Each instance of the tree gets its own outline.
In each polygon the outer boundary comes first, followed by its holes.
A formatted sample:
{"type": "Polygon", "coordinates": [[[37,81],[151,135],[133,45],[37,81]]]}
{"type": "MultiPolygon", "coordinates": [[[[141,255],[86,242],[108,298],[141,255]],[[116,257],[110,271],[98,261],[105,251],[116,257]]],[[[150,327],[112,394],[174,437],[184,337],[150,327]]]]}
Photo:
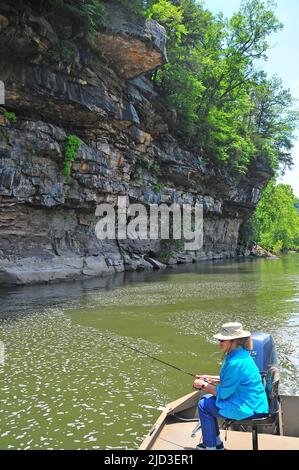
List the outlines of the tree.
{"type": "Polygon", "coordinates": [[[257,237],[257,242],[263,247],[268,250],[276,252],[289,249],[299,249],[299,214],[295,207],[297,199],[294,195],[291,185],[279,184],[275,185],[275,181],[271,180],[265,190],[255,213],[251,219],[255,228],[255,232],[257,237]]]}
{"type": "Polygon", "coordinates": [[[283,89],[281,81],[276,77],[268,79],[265,73],[256,73],[255,68],[256,60],[265,59],[270,35],[282,28],[273,11],[274,5],[272,1],[251,0],[243,1],[240,10],[228,21],[220,15],[215,17],[195,0],[153,0],[148,2],[147,14],[165,26],[169,37],[168,47],[169,63],[154,75],[154,80],[170,105],[176,108],[178,116],[176,131],[181,138],[201,149],[206,157],[215,163],[227,165],[241,173],[246,173],[251,162],[258,159],[271,168],[277,169],[280,163],[288,167],[291,163],[291,150],[293,143],[293,133],[297,117],[290,110],[292,103],[290,92],[283,89]]]}
{"type": "Polygon", "coordinates": [[[272,168],[278,169],[280,164],[283,170],[292,165],[292,160],[291,151],[293,146],[294,132],[296,125],[297,117],[295,112],[291,111],[292,101],[292,96],[289,90],[283,88],[282,80],[276,76],[268,80],[264,71],[256,74],[250,90],[252,106],[248,121],[248,125],[256,145],[260,159],[265,158],[269,161],[272,168]]]}

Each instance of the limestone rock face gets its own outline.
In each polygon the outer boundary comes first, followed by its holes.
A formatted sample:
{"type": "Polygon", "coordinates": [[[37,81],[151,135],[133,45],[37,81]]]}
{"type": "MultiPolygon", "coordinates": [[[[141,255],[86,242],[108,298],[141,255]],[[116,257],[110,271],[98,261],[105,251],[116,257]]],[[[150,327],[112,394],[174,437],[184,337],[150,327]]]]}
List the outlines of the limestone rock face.
{"type": "Polygon", "coordinates": [[[252,167],[247,177],[235,176],[210,165],[200,153],[182,147],[169,130],[170,111],[162,106],[160,97],[150,81],[142,74],[164,64],[166,60],[165,31],[157,23],[147,21],[127,12],[115,1],[105,2],[110,20],[91,43],[74,28],[67,18],[55,18],[50,15],[43,16],[34,6],[36,2],[3,0],[0,7],[0,79],[5,83],[5,105],[0,110],[0,284],[24,284],[105,275],[126,270],[164,269],[165,265],[236,256],[239,224],[253,211],[270,176],[269,171],[261,167],[252,167]],[[95,233],[97,204],[104,202],[117,206],[119,196],[125,196],[127,202],[142,203],[148,208],[150,204],[170,203],[189,204],[202,203],[204,210],[204,247],[199,252],[168,252],[158,240],[99,240],[95,233]],[[70,176],[64,176],[65,145],[70,134],[76,134],[82,142],[76,158],[72,163],[70,176]],[[5,116],[5,110],[16,113],[16,121],[5,116]]]}
{"type": "Polygon", "coordinates": [[[166,33],[164,28],[155,21],[151,20],[146,20],[127,10],[118,3],[109,1],[105,3],[107,15],[107,26],[105,31],[98,34],[95,43],[95,49],[98,48],[102,54],[121,77],[128,79],[136,77],[149,71],[153,70],[167,62],[166,41],[166,33]]]}

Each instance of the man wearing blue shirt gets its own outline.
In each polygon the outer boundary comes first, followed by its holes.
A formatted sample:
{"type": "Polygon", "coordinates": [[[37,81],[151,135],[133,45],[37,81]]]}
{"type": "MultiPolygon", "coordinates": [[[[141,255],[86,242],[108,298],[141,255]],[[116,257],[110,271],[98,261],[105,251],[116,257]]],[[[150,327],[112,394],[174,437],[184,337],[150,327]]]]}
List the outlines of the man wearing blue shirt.
{"type": "Polygon", "coordinates": [[[225,357],[220,373],[220,377],[216,376],[197,376],[193,384],[196,389],[204,389],[208,394],[202,397],[199,403],[199,415],[202,428],[203,442],[197,446],[197,450],[223,450],[223,444],[220,438],[219,428],[217,420],[217,416],[238,420],[248,418],[263,416],[268,413],[268,401],[259,370],[249,352],[252,347],[252,343],[249,331],[244,331],[242,325],[236,322],[223,324],[221,332],[213,337],[219,340],[221,349],[224,353],[225,357]]]}

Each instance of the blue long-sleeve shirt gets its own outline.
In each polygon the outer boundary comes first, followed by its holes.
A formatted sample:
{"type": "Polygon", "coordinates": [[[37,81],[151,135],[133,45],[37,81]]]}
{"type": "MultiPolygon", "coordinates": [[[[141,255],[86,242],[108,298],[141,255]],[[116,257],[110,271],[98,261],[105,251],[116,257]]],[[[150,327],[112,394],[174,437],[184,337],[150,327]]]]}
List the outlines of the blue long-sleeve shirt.
{"type": "Polygon", "coordinates": [[[237,419],[244,419],[249,417],[256,413],[268,413],[268,402],[265,390],[261,378],[259,370],[249,352],[242,348],[237,348],[227,355],[220,372],[220,385],[216,387],[216,404],[219,408],[220,415],[226,418],[237,419]]]}

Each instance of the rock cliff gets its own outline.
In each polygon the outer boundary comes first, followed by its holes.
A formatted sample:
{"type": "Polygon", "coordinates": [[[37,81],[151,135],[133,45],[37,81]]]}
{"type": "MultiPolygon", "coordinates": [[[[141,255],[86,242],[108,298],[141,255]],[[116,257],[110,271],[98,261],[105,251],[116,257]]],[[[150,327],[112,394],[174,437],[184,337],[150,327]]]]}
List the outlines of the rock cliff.
{"type": "Polygon", "coordinates": [[[45,15],[34,7],[34,2],[2,1],[0,9],[0,79],[5,83],[5,102],[0,114],[0,283],[21,284],[103,275],[126,270],[162,268],[157,259],[173,263],[236,256],[239,225],[253,211],[270,176],[264,168],[252,167],[246,177],[236,176],[210,165],[197,150],[185,148],[171,133],[174,117],[145,75],[167,62],[165,30],[155,22],[142,19],[129,12],[116,2],[106,0],[107,16],[106,26],[88,43],[80,31],[76,30],[68,18],[45,15]],[[163,256],[160,242],[122,240],[97,240],[94,229],[97,219],[95,212],[96,205],[104,201],[116,204],[118,195],[127,196],[128,201],[146,204],[159,203],[202,203],[204,208],[204,245],[200,251],[163,256]],[[63,174],[65,144],[69,134],[76,134],[82,141],[76,160],[72,164],[70,177],[63,174]]]}

